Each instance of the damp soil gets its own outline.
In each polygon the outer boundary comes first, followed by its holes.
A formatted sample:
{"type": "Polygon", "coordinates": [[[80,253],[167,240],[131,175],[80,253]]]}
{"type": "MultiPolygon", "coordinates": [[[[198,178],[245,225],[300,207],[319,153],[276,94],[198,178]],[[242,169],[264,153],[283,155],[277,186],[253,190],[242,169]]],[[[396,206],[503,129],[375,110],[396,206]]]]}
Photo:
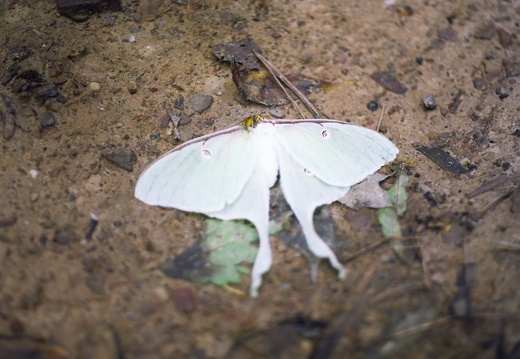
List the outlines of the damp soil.
{"type": "Polygon", "coordinates": [[[517,225],[520,217],[519,162],[520,45],[518,37],[520,6],[516,1],[385,1],[261,1],[124,1],[121,11],[106,10],[76,17],[59,14],[53,1],[0,0],[0,110],[2,130],[0,168],[0,357],[25,357],[32,350],[51,358],[438,358],[511,358],[520,356],[520,237],[517,225]],[[140,172],[157,157],[182,142],[233,125],[250,114],[264,114],[280,118],[296,118],[296,113],[289,105],[266,107],[245,100],[233,82],[230,66],[213,56],[212,46],[251,39],[282,72],[329,84],[308,95],[312,102],[332,118],[379,129],[401,149],[397,166],[385,168],[388,174],[397,168],[409,176],[407,212],[400,220],[404,237],[385,243],[373,209],[355,211],[335,202],[317,213],[333,224],[334,251],[350,272],[344,281],[338,280],[335,271],[323,262],[313,284],[308,258],[273,235],[273,263],[255,300],[247,296],[250,277],[244,276],[241,284],[226,288],[169,278],[157,269],[158,264],[194,245],[203,232],[204,216],[147,206],[132,196],[140,172]],[[417,149],[434,148],[460,163],[464,170],[452,172],[417,149]],[[177,136],[168,120],[172,110],[180,117],[177,136]]]}

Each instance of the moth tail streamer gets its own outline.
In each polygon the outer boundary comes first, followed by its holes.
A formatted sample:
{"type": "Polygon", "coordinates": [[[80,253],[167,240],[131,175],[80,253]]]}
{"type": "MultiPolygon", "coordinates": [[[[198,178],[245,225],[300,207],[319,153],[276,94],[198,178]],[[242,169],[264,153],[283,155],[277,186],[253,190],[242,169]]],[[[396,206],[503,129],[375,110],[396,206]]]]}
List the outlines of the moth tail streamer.
{"type": "Polygon", "coordinates": [[[271,251],[268,233],[265,231],[261,232],[259,229],[259,247],[257,255],[253,266],[251,278],[250,295],[252,297],[258,297],[258,290],[262,283],[262,275],[266,273],[270,268],[272,264],[272,253],[271,251]]]}
{"type": "Polygon", "coordinates": [[[313,215],[314,209],[308,213],[295,213],[296,216],[301,225],[309,249],[316,257],[328,259],[330,263],[338,272],[338,279],[346,279],[347,271],[343,265],[339,261],[331,249],[317,233],[313,223],[313,215]]]}

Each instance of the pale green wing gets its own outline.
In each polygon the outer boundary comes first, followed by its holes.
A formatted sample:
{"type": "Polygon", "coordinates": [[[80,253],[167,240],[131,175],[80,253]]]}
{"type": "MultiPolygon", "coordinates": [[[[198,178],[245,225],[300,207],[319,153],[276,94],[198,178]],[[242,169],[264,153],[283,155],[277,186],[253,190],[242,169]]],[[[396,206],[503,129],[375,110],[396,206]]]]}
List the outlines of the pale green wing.
{"type": "Polygon", "coordinates": [[[336,121],[316,120],[318,121],[269,121],[274,124],[277,142],[281,144],[290,156],[302,167],[330,185],[348,187],[361,181],[397,156],[398,150],[393,143],[384,136],[372,130],[362,127],[336,121]]]}
{"type": "Polygon", "coordinates": [[[210,216],[224,220],[241,219],[245,219],[251,222],[257,229],[259,236],[259,248],[252,271],[252,278],[250,290],[251,296],[256,297],[262,281],[262,275],[271,268],[272,258],[268,232],[269,220],[269,199],[270,195],[269,190],[274,184],[277,178],[278,170],[278,160],[275,145],[273,141],[272,126],[270,125],[258,124],[254,130],[254,136],[253,140],[257,156],[249,160],[254,163],[253,173],[249,178],[238,198],[233,202],[225,206],[222,210],[216,212],[206,213],[210,216]]]}
{"type": "Polygon", "coordinates": [[[148,204],[202,213],[208,213],[220,211],[228,204],[234,202],[240,195],[246,183],[252,174],[255,163],[255,150],[252,133],[240,125],[236,127],[192,140],[174,149],[160,158],[147,168],[141,175],[135,188],[135,197],[148,204]]]}

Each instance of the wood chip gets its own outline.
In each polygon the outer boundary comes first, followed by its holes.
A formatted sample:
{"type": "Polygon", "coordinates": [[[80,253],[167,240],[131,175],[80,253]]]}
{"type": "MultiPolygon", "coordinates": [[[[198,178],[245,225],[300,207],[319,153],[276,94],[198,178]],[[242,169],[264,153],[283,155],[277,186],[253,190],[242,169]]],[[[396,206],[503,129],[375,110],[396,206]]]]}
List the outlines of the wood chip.
{"type": "Polygon", "coordinates": [[[442,169],[454,175],[458,175],[463,174],[468,172],[467,169],[462,166],[459,161],[458,161],[449,154],[442,149],[438,147],[417,146],[417,150],[421,152],[433,162],[442,169]]]}

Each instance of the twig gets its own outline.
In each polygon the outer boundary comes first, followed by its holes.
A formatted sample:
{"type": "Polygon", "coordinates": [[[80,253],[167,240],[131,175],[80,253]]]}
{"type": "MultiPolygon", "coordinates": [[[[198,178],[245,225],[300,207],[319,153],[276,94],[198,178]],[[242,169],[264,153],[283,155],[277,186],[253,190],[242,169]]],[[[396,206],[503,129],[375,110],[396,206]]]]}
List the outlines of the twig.
{"type": "Polygon", "coordinates": [[[257,57],[266,67],[273,75],[275,78],[279,78],[306,106],[316,119],[321,118],[328,118],[325,114],[313,105],[306,97],[303,93],[302,93],[267,59],[255,51],[253,51],[257,57]]]}
{"type": "Polygon", "coordinates": [[[398,331],[392,334],[391,338],[395,338],[404,337],[416,334],[425,331],[434,327],[442,325],[447,323],[452,320],[452,317],[446,316],[447,317],[442,317],[432,321],[417,325],[417,326],[398,331]]]}
{"type": "Polygon", "coordinates": [[[510,177],[505,175],[501,175],[496,178],[486,182],[476,189],[466,194],[466,198],[471,198],[475,197],[492,190],[499,186],[520,180],[520,176],[516,176],[510,177]]]}
{"type": "Polygon", "coordinates": [[[385,111],[385,104],[382,104],[382,109],[380,117],[376,128],[376,132],[379,132],[383,118],[385,111]]]}
{"type": "Polygon", "coordinates": [[[520,244],[513,243],[502,241],[501,241],[497,243],[494,248],[498,250],[499,250],[520,251],[520,244]]]}
{"type": "Polygon", "coordinates": [[[380,240],[370,244],[356,252],[349,256],[347,259],[343,260],[345,262],[349,262],[366,253],[377,248],[383,244],[387,243],[391,240],[390,238],[386,238],[381,240],[380,240]]]}
{"type": "Polygon", "coordinates": [[[499,204],[511,196],[511,194],[518,188],[516,187],[515,187],[497,198],[480,209],[478,210],[478,214],[482,216],[483,215],[489,210],[493,209],[494,208],[499,204]]]}
{"type": "Polygon", "coordinates": [[[281,83],[279,79],[280,71],[276,69],[272,63],[268,63],[268,61],[254,51],[253,51],[259,60],[260,60],[273,76],[278,85],[284,92],[286,96],[289,100],[293,106],[300,114],[301,118],[305,118],[304,114],[302,112],[297,104],[289,94],[285,88],[281,83]],[[279,75],[275,74],[276,71],[279,75]]]}

